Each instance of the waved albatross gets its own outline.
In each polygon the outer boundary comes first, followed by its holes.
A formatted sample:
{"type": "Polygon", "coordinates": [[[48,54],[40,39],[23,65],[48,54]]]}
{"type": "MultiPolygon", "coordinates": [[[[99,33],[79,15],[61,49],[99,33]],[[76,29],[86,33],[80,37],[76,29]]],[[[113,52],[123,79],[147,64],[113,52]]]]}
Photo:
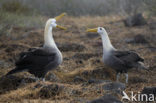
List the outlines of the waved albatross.
{"type": "Polygon", "coordinates": [[[103,49],[103,57],[102,59],[104,64],[109,67],[115,70],[117,74],[117,81],[119,81],[119,78],[121,73],[125,73],[126,79],[126,83],[128,83],[128,72],[127,74],[128,69],[135,68],[147,69],[144,65],[143,63],[144,59],[142,58],[136,53],[132,51],[122,51],[115,49],[111,43],[107,33],[105,29],[102,27],[97,27],[99,28],[89,29],[88,28],[87,32],[96,32],[100,35],[102,39],[103,49]]]}
{"type": "Polygon", "coordinates": [[[66,13],[62,13],[62,14],[54,18],[49,18],[51,19],[47,20],[45,27],[44,36],[44,43],[43,47],[36,48],[32,48],[30,49],[26,52],[21,52],[19,60],[14,64],[16,65],[15,69],[14,69],[7,73],[7,75],[13,74],[18,72],[27,71],[32,74],[34,74],[35,77],[40,78],[44,81],[45,81],[44,76],[45,78],[46,73],[51,70],[56,68],[57,66],[61,64],[63,60],[62,59],[62,55],[60,51],[57,47],[54,40],[52,33],[52,31],[54,27],[62,29],[67,29],[63,27],[56,24],[56,21],[62,18],[65,14],[66,13]]]}

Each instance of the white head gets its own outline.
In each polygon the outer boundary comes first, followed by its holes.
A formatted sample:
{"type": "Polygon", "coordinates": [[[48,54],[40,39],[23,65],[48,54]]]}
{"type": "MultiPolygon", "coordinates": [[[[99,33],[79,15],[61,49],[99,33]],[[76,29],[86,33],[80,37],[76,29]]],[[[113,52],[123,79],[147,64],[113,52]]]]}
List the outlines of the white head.
{"type": "Polygon", "coordinates": [[[107,34],[106,30],[102,27],[97,27],[99,28],[89,29],[88,28],[87,32],[95,32],[101,35],[103,35],[107,34]]]}
{"type": "Polygon", "coordinates": [[[106,30],[102,27],[98,27],[97,29],[97,33],[101,35],[102,35],[106,34],[106,30]]]}
{"type": "Polygon", "coordinates": [[[102,27],[97,27],[99,28],[89,29],[88,28],[87,32],[95,32],[99,34],[100,35],[101,35],[103,46],[103,50],[105,53],[111,51],[109,50],[115,49],[112,45],[109,38],[107,33],[105,29],[102,27]]]}
{"type": "Polygon", "coordinates": [[[47,20],[44,33],[44,46],[55,46],[56,47],[54,40],[52,36],[52,28],[56,28],[54,27],[59,28],[65,30],[67,29],[63,27],[56,24],[56,20],[57,21],[62,18],[65,14],[66,13],[62,13],[62,14],[54,18],[51,18],[47,20]]]}
{"type": "Polygon", "coordinates": [[[52,27],[56,27],[57,26],[56,21],[55,19],[50,19],[51,24],[49,25],[52,27]]]}
{"type": "Polygon", "coordinates": [[[46,24],[46,27],[50,28],[49,27],[51,28],[49,29],[56,28],[54,27],[59,28],[65,30],[66,30],[66,28],[58,25],[56,23],[57,20],[54,18],[50,19],[49,19],[46,24]]]}

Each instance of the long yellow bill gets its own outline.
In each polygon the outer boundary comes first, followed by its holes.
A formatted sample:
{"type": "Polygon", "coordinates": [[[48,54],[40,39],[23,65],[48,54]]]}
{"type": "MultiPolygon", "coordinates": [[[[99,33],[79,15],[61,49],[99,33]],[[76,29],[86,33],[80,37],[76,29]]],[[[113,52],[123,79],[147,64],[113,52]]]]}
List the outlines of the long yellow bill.
{"type": "Polygon", "coordinates": [[[87,29],[86,32],[97,32],[98,29],[96,28],[92,29],[87,29]]]}
{"type": "Polygon", "coordinates": [[[68,30],[66,28],[59,25],[57,25],[56,28],[61,28],[59,29],[68,30]]]}
{"type": "Polygon", "coordinates": [[[66,15],[66,13],[63,13],[58,16],[56,17],[55,18],[56,21],[61,19],[62,17],[66,15]]]}

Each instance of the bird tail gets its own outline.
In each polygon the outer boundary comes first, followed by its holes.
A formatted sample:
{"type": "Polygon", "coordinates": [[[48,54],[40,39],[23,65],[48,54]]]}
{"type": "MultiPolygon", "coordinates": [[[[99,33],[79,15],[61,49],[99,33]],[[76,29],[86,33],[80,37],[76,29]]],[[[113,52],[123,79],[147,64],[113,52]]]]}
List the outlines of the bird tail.
{"type": "Polygon", "coordinates": [[[11,75],[15,73],[23,71],[23,70],[16,68],[12,70],[7,73],[6,76],[11,75]]]}
{"type": "Polygon", "coordinates": [[[138,66],[139,70],[140,69],[148,70],[149,68],[145,66],[143,62],[138,62],[139,65],[138,66]]]}

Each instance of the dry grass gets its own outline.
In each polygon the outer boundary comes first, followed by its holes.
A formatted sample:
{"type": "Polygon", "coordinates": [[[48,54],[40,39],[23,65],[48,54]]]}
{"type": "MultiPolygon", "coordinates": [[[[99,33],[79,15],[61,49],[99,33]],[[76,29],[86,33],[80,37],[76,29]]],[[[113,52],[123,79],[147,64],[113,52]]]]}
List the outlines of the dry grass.
{"type": "MultiPolygon", "coordinates": [[[[102,93],[98,92],[94,85],[87,85],[82,87],[83,82],[78,83],[74,83],[73,80],[75,76],[79,76],[86,80],[86,81],[92,78],[107,80],[115,80],[115,73],[112,69],[104,67],[101,62],[96,63],[97,59],[101,61],[102,50],[101,41],[100,37],[89,38],[85,32],[86,28],[94,28],[100,26],[105,27],[108,32],[113,45],[117,48],[123,50],[134,50],[138,52],[142,56],[145,58],[145,64],[149,66],[154,68],[149,71],[140,70],[138,71],[134,69],[129,72],[129,78],[136,78],[140,77],[146,80],[147,82],[138,83],[134,83],[132,79],[130,83],[126,85],[127,87],[126,91],[140,91],[145,86],[156,86],[155,77],[156,70],[155,69],[156,63],[155,65],[156,59],[156,52],[144,47],[151,46],[155,46],[154,41],[150,41],[150,44],[128,44],[124,42],[124,38],[133,37],[138,34],[141,34],[145,36],[150,37],[155,31],[149,30],[148,26],[137,27],[133,27],[129,28],[125,27],[121,20],[123,19],[117,16],[101,17],[92,17],[86,16],[84,17],[65,17],[64,20],[58,22],[58,23],[67,27],[69,29],[66,31],[60,31],[56,29],[54,31],[54,38],[57,43],[76,43],[85,46],[84,50],[80,52],[75,52],[71,51],[63,52],[64,61],[62,65],[56,70],[54,72],[61,80],[55,84],[63,85],[66,87],[65,91],[53,98],[45,99],[41,98],[38,94],[40,88],[34,89],[33,88],[37,83],[29,83],[25,85],[21,85],[15,90],[8,91],[4,94],[0,94],[0,102],[9,102],[16,103],[14,102],[31,103],[68,103],[72,101],[74,103],[81,102],[77,99],[82,99],[91,100],[100,97],[106,91],[101,91],[102,93]],[[80,54],[78,53],[95,55],[98,54],[97,56],[88,58],[84,60],[84,59],[71,58],[76,54],[80,54]],[[69,91],[74,90],[80,91],[77,94],[73,94],[69,91]],[[84,75],[85,72],[88,72],[88,75],[84,75]],[[93,72],[94,71],[97,73],[93,74],[93,72]],[[79,63],[80,59],[82,63],[79,63]],[[83,90],[84,87],[87,90],[83,90]]],[[[18,26],[18,30],[12,29],[13,36],[15,35],[21,39],[14,40],[10,40],[8,37],[4,36],[0,39],[0,53],[4,55],[0,55],[0,60],[6,61],[0,68],[0,76],[2,76],[14,67],[14,62],[16,58],[15,57],[21,52],[26,50],[30,47],[35,47],[43,44],[43,33],[44,28],[36,30],[30,29],[26,31],[19,27],[18,26]],[[22,34],[27,34],[25,37],[21,38],[22,34]],[[5,63],[8,66],[4,66],[5,63]]],[[[15,75],[22,77],[28,76],[28,73],[20,73],[15,75]]],[[[47,81],[45,84],[51,84],[56,82],[47,81]]],[[[120,81],[124,82],[124,77],[122,77],[120,81]]]]}

